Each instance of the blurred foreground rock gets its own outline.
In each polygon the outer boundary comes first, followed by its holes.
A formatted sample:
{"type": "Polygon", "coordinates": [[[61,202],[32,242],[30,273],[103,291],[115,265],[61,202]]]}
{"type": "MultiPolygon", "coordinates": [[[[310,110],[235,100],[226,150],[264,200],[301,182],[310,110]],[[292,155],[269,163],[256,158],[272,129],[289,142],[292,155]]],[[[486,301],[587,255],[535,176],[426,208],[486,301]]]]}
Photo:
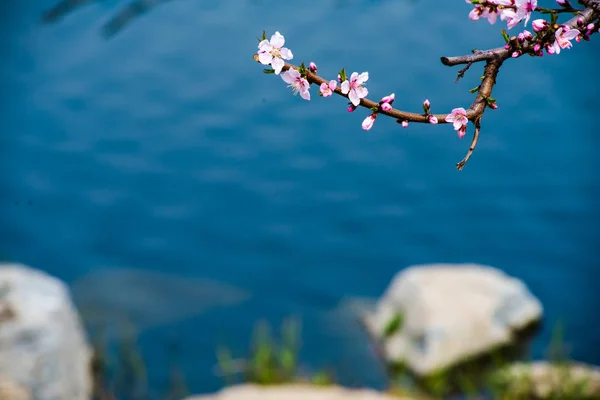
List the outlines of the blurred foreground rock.
{"type": "Polygon", "coordinates": [[[580,363],[568,362],[570,363],[559,364],[540,361],[531,363],[516,363],[506,367],[495,373],[494,379],[503,392],[511,398],[562,399],[600,399],[600,368],[580,363]]]}
{"type": "Polygon", "coordinates": [[[90,398],[92,387],[89,371],[91,351],[86,342],[85,335],[76,310],[71,301],[67,287],[61,281],[42,272],[19,264],[0,264],[0,399],[17,399],[54,400],[58,399],[85,400],[90,398]]]}
{"type": "Polygon", "coordinates": [[[365,314],[364,321],[367,329],[382,345],[384,355],[388,362],[405,364],[414,372],[422,376],[430,374],[439,369],[452,366],[470,357],[481,355],[499,346],[511,343],[515,332],[527,327],[542,317],[542,306],[522,282],[494,268],[475,264],[434,264],[413,266],[398,273],[372,312],[365,314]]]}
{"type": "Polygon", "coordinates": [[[349,389],[338,386],[315,386],[304,384],[292,384],[273,386],[260,386],[247,384],[243,385],[234,386],[224,389],[217,394],[188,397],[186,400],[409,400],[411,399],[391,396],[377,391],[364,389],[349,389]]]}

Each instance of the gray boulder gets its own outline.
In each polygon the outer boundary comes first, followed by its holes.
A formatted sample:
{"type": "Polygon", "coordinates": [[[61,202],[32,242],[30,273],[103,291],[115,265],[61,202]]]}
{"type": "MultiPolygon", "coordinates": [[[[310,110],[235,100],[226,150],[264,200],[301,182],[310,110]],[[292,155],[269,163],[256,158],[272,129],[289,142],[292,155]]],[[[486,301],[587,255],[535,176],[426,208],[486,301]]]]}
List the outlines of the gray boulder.
{"type": "Polygon", "coordinates": [[[76,310],[71,301],[67,287],[59,280],[43,272],[18,264],[0,264],[0,376],[4,382],[9,382],[12,387],[29,392],[34,400],[87,400],[91,397],[92,385],[90,373],[90,360],[92,355],[76,310]]]}
{"type": "Polygon", "coordinates": [[[433,264],[413,266],[398,273],[382,297],[377,303],[374,311],[366,314],[364,320],[367,329],[377,340],[381,341],[384,355],[389,362],[406,364],[417,375],[426,376],[442,368],[449,367],[473,356],[483,354],[499,346],[511,343],[515,332],[540,319],[542,315],[542,305],[520,280],[508,276],[498,269],[476,264],[433,264]]]}

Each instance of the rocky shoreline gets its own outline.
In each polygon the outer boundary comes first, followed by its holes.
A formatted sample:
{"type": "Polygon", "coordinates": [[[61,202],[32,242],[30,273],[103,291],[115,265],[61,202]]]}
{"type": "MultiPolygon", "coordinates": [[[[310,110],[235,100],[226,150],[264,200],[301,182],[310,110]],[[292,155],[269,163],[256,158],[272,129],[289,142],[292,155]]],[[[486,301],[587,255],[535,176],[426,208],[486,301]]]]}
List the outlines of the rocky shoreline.
{"type": "MultiPolygon", "coordinates": [[[[499,348],[514,344],[519,333],[541,320],[543,313],[542,305],[522,282],[492,267],[474,264],[438,264],[413,266],[400,271],[372,309],[364,309],[358,316],[380,350],[382,359],[393,368],[400,366],[418,379],[426,380],[457,368],[469,360],[483,357],[499,348]]],[[[67,286],[57,279],[41,271],[19,264],[0,264],[0,400],[86,400],[92,398],[94,382],[91,371],[92,350],[67,286]]],[[[569,390],[569,397],[585,399],[600,398],[600,368],[574,363],[553,364],[548,362],[518,363],[509,363],[495,373],[497,383],[507,392],[526,396],[514,398],[547,398],[559,392],[569,390]]],[[[378,392],[366,389],[350,389],[331,384],[325,386],[307,383],[284,382],[276,386],[249,384],[230,386],[215,394],[188,397],[187,400],[309,399],[314,400],[362,399],[367,400],[416,399],[420,397],[378,392]]],[[[461,377],[447,374],[444,379],[454,380],[461,377]]]]}

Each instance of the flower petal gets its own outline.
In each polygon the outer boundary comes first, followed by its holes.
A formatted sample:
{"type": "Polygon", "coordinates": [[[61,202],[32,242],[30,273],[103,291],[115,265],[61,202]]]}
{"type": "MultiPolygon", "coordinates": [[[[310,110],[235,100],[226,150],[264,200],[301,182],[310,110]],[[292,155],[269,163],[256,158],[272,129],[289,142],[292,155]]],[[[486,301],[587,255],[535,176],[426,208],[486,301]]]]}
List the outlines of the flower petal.
{"type": "Polygon", "coordinates": [[[274,57],[271,63],[276,75],[280,73],[285,64],[285,62],[280,58],[274,57]]]}
{"type": "Polygon", "coordinates": [[[273,58],[272,54],[267,52],[259,52],[258,55],[260,63],[264,65],[268,65],[272,63],[273,58]]]}
{"type": "Polygon", "coordinates": [[[363,98],[367,96],[368,94],[368,89],[365,87],[361,87],[363,86],[356,88],[353,90],[359,98],[363,98]]]}
{"type": "Polygon", "coordinates": [[[290,60],[294,58],[293,57],[292,51],[285,47],[280,49],[280,57],[286,60],[290,60]]]}
{"type": "Polygon", "coordinates": [[[310,100],[310,93],[308,89],[304,90],[301,90],[300,92],[300,96],[304,99],[308,101],[310,100]]]}
{"type": "Polygon", "coordinates": [[[345,81],[341,83],[341,90],[343,94],[348,94],[350,85],[348,80],[345,80],[345,81]]]}
{"type": "Polygon", "coordinates": [[[270,43],[273,47],[278,48],[284,47],[283,46],[285,42],[284,36],[282,35],[281,35],[278,31],[273,34],[270,40],[270,43]]]}
{"type": "Polygon", "coordinates": [[[354,106],[358,106],[360,103],[360,96],[359,98],[355,90],[351,90],[349,94],[349,98],[351,102],[354,106]]]}
{"type": "Polygon", "coordinates": [[[293,69],[289,69],[289,70],[280,75],[283,81],[289,84],[292,84],[297,78],[294,73],[294,72],[298,72],[297,71],[293,69]]]}

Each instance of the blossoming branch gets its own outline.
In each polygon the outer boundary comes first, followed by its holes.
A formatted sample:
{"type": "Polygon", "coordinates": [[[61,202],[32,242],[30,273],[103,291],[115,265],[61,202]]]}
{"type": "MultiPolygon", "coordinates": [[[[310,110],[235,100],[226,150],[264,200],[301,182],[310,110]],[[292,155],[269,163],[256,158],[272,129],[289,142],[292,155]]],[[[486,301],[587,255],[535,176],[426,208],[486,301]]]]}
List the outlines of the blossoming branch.
{"type": "Polygon", "coordinates": [[[456,166],[458,170],[462,169],[471,156],[478,142],[482,117],[487,108],[498,109],[497,101],[491,97],[500,66],[506,61],[524,56],[541,57],[545,54],[554,55],[573,46],[572,42],[589,41],[592,35],[600,32],[600,0],[579,0],[580,8],[574,7],[569,0],[556,0],[557,8],[546,8],[538,6],[538,0],[465,0],[473,7],[467,16],[472,20],[487,19],[490,24],[495,24],[498,19],[505,22],[509,30],[523,23],[526,27],[530,20],[533,33],[526,29],[514,36],[509,36],[506,30],[500,30],[505,44],[497,48],[485,50],[473,50],[472,54],[454,57],[441,57],[441,62],[447,66],[465,65],[458,73],[457,82],[474,63],[485,62],[481,83],[469,91],[477,96],[469,108],[457,107],[450,112],[442,114],[431,114],[431,103],[426,99],[422,105],[423,113],[409,112],[393,108],[395,93],[384,96],[377,102],[366,98],[369,92],[366,86],[369,76],[368,72],[352,72],[349,77],[343,67],[335,79],[326,79],[317,75],[317,65],[311,61],[307,68],[303,62],[298,66],[285,62],[294,58],[292,51],[285,47],[285,37],[276,31],[268,40],[265,31],[259,39],[258,50],[253,59],[272,68],[263,69],[265,73],[279,75],[292,91],[307,101],[311,99],[311,84],[319,87],[317,94],[324,98],[336,94],[348,98],[348,112],[353,112],[359,107],[368,108],[370,112],[362,123],[363,130],[370,130],[380,114],[394,118],[404,128],[408,127],[409,122],[435,124],[451,124],[460,139],[465,136],[469,121],[474,125],[472,142],[466,155],[456,166]],[[558,21],[560,14],[572,14],[572,18],[559,25],[558,21]],[[531,20],[533,12],[549,16],[549,20],[542,18],[531,20]]]}

